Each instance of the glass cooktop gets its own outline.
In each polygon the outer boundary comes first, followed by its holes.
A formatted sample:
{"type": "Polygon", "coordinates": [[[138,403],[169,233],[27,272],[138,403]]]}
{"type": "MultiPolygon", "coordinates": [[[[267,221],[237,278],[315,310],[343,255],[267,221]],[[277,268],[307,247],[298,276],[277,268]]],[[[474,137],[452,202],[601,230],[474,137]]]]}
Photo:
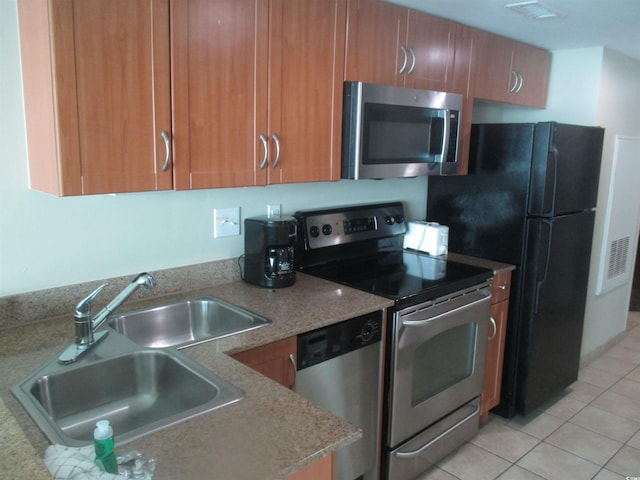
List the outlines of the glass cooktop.
{"type": "Polygon", "coordinates": [[[341,261],[313,267],[303,271],[312,275],[339,283],[374,294],[395,300],[397,308],[418,304],[487,281],[493,274],[491,270],[446,260],[444,257],[434,257],[412,251],[404,250],[380,253],[363,258],[341,261]]]}

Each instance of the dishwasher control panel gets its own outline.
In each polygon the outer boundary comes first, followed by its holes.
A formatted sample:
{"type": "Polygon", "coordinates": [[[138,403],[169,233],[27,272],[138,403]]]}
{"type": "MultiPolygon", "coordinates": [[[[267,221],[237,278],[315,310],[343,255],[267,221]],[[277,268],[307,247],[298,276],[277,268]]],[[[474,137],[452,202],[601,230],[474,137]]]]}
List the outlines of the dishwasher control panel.
{"type": "Polygon", "coordinates": [[[353,351],[381,340],[382,336],[383,311],[380,310],[335,324],[324,327],[299,335],[297,342],[297,369],[300,370],[353,351]]]}

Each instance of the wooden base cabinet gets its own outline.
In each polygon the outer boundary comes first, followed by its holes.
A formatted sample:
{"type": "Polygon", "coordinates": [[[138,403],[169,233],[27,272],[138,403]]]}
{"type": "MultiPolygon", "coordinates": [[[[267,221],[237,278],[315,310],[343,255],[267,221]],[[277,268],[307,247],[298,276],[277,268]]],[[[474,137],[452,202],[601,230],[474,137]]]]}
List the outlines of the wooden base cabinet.
{"type": "Polygon", "coordinates": [[[286,387],[291,389],[295,389],[296,362],[297,352],[297,337],[290,337],[285,339],[238,353],[230,355],[235,359],[244,364],[286,387]]]}
{"type": "Polygon", "coordinates": [[[498,405],[500,401],[503,361],[509,301],[511,270],[499,271],[493,278],[492,291],[491,320],[489,332],[483,391],[481,397],[480,423],[484,425],[488,421],[489,410],[498,405]]]}
{"type": "Polygon", "coordinates": [[[335,455],[331,454],[326,456],[314,463],[287,477],[286,480],[330,480],[334,479],[334,467],[335,455]]]}
{"type": "MultiPolygon", "coordinates": [[[[288,388],[295,390],[297,340],[295,336],[231,355],[235,359],[288,388]]],[[[286,480],[332,480],[334,476],[334,465],[335,455],[331,454],[287,477],[286,480]]]]}

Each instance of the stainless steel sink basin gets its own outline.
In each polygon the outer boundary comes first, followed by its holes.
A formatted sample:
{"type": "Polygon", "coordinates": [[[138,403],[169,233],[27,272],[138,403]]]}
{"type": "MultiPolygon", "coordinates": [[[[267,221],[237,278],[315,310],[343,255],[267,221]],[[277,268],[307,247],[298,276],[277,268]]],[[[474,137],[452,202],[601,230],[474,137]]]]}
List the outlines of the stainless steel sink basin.
{"type": "Polygon", "coordinates": [[[239,400],[244,396],[244,392],[176,351],[141,349],[102,360],[83,362],[73,366],[57,366],[55,360],[11,390],[51,442],[72,446],[81,446],[91,442],[96,421],[106,418],[110,421],[116,435],[116,443],[121,444],[239,400]]]}
{"type": "Polygon", "coordinates": [[[257,328],[269,324],[270,320],[252,313],[213,297],[199,297],[175,302],[155,307],[128,312],[117,316],[108,322],[111,327],[137,344],[153,348],[173,347],[182,348],[218,338],[257,328]]]}

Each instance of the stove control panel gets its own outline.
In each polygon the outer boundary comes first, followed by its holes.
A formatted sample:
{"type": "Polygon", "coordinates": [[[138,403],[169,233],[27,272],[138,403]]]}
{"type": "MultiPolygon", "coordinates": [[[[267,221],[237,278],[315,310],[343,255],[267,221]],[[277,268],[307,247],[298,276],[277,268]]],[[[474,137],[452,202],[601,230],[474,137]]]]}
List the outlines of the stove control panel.
{"type": "Polygon", "coordinates": [[[362,205],[318,210],[300,211],[295,214],[304,237],[306,246],[310,249],[315,249],[367,240],[372,240],[401,235],[405,233],[407,229],[402,202],[393,202],[391,203],[362,205]]]}

